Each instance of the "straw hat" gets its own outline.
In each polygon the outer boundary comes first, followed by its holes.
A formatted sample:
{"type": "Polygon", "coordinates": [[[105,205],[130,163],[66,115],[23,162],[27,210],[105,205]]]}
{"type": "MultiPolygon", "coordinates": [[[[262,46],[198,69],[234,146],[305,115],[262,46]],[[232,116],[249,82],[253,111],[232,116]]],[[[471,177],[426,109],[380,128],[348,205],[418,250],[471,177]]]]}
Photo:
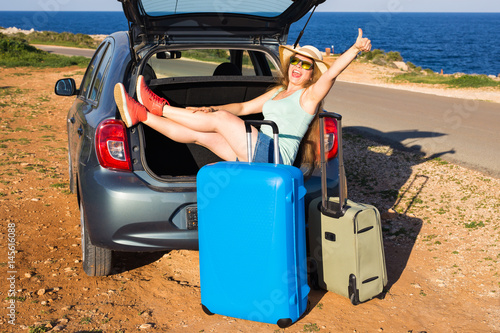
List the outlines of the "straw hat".
{"type": "Polygon", "coordinates": [[[308,45],[294,49],[294,48],[287,46],[281,45],[279,48],[280,57],[281,63],[285,63],[285,59],[287,62],[293,55],[298,54],[302,55],[309,58],[313,59],[315,63],[314,70],[319,69],[322,74],[328,70],[329,67],[330,66],[323,61],[323,57],[320,51],[314,46],[308,45]]]}

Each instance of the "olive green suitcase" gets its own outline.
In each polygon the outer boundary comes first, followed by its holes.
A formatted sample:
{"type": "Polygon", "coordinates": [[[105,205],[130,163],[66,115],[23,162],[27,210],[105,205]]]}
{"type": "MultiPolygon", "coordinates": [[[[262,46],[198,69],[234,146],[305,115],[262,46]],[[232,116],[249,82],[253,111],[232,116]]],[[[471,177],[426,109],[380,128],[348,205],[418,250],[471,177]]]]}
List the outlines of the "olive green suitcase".
{"type": "Polygon", "coordinates": [[[337,119],[338,137],[339,189],[334,195],[326,185],[330,183],[327,179],[326,168],[327,161],[324,157],[322,146],[322,197],[314,200],[309,204],[308,233],[310,262],[312,263],[310,268],[311,284],[349,298],[354,305],[373,298],[381,294],[387,282],[387,276],[380,216],[378,210],[374,206],[357,203],[347,199],[347,192],[343,165],[342,146],[341,115],[325,112],[320,114],[320,129],[323,130],[323,118],[328,117],[337,119]]]}

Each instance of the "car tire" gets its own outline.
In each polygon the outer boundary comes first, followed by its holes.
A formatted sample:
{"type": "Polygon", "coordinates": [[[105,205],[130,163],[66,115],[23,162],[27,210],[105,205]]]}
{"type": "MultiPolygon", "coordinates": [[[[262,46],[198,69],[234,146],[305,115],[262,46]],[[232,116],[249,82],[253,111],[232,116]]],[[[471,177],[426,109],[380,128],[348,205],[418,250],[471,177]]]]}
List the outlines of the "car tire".
{"type": "Polygon", "coordinates": [[[110,275],[112,267],[112,261],[113,251],[105,248],[98,247],[92,244],[91,243],[86,227],[84,210],[82,201],[80,204],[81,226],[82,267],[85,273],[89,276],[105,276],[110,275]]]}

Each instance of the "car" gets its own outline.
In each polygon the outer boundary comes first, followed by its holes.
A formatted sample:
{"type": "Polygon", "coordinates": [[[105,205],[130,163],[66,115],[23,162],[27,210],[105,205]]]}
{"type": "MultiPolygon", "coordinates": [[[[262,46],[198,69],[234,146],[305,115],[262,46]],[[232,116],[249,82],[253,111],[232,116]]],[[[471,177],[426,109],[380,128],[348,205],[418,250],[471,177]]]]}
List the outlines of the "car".
{"type": "MultiPolygon", "coordinates": [[[[220,161],[218,157],[203,147],[175,142],[142,124],[127,129],[120,117],[113,95],[114,84],[123,83],[131,96],[136,96],[135,87],[139,75],[143,75],[153,91],[178,107],[216,105],[247,100],[262,94],[275,83],[280,63],[278,52],[279,46],[286,43],[290,25],[309,12],[312,7],[324,1],[304,0],[255,1],[251,2],[186,1],[122,0],[124,13],[129,23],[130,31],[120,31],[107,36],[95,51],[78,88],[73,78],[59,79],[55,86],[55,94],[63,96],[76,96],[67,116],[69,179],[70,191],[76,194],[80,210],[82,263],[85,274],[92,276],[104,276],[112,274],[115,251],[128,252],[167,251],[174,249],[198,249],[196,174],[204,165],[220,161]]],[[[310,165],[297,165],[305,174],[307,193],[306,202],[322,194],[319,169],[310,165]]],[[[329,159],[335,160],[335,124],[330,124],[326,138],[331,141],[329,159]]],[[[252,119],[262,119],[262,115],[254,115],[252,119]]],[[[329,163],[332,169],[337,167],[335,163],[329,163]]]]}

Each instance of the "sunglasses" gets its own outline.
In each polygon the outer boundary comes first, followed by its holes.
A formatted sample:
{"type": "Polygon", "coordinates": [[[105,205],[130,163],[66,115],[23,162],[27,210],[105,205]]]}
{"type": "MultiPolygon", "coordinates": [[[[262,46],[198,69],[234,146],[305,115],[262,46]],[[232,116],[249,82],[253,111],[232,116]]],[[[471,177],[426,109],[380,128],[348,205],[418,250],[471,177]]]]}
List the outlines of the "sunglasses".
{"type": "Polygon", "coordinates": [[[293,65],[298,65],[300,64],[303,69],[308,70],[312,69],[313,65],[313,63],[303,60],[302,60],[295,56],[292,56],[290,59],[290,64],[293,65]]]}

